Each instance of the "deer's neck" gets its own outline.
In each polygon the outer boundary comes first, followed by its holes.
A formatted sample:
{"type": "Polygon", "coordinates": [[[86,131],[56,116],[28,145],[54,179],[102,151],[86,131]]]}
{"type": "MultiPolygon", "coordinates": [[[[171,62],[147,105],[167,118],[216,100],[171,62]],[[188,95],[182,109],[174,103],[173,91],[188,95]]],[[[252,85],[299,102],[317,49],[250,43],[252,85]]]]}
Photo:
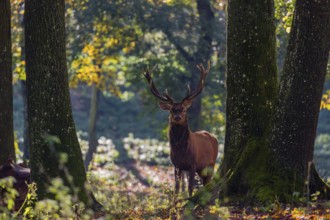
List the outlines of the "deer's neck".
{"type": "Polygon", "coordinates": [[[183,124],[170,124],[170,129],[169,133],[170,143],[171,147],[174,148],[179,149],[177,148],[184,149],[188,146],[189,131],[189,128],[187,123],[183,124]]]}

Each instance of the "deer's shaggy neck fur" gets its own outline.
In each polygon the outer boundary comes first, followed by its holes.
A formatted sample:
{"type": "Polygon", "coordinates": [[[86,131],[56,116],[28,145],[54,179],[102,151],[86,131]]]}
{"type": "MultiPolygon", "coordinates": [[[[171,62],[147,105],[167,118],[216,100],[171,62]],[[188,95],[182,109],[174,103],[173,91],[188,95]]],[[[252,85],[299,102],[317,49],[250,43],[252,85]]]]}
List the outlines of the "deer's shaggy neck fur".
{"type": "Polygon", "coordinates": [[[189,132],[189,128],[187,122],[186,122],[182,124],[178,124],[170,123],[170,129],[169,133],[170,141],[171,148],[178,150],[182,150],[187,148],[188,144],[189,132]]]}

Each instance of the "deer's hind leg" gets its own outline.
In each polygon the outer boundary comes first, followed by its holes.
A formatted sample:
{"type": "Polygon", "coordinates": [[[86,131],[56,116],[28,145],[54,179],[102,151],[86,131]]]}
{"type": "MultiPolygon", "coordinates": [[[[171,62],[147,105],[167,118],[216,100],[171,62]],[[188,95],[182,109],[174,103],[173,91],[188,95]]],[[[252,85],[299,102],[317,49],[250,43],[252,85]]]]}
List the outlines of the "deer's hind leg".
{"type": "Polygon", "coordinates": [[[193,190],[194,186],[194,182],[195,178],[196,168],[191,168],[189,171],[188,187],[189,196],[191,197],[192,195],[193,190]]]}

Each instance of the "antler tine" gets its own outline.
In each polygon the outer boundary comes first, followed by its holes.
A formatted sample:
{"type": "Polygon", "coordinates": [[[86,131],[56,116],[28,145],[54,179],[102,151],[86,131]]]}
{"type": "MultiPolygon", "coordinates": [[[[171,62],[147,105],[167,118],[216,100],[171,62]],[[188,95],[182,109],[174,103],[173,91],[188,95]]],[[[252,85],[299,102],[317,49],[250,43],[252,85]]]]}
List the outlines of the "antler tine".
{"type": "Polygon", "coordinates": [[[199,70],[200,70],[201,74],[205,75],[205,77],[203,78],[205,78],[210,69],[210,60],[208,63],[208,67],[206,71],[202,63],[196,65],[199,70]]]}
{"type": "Polygon", "coordinates": [[[156,87],[155,86],[151,76],[152,71],[156,68],[157,65],[155,65],[152,69],[151,73],[147,67],[147,69],[145,73],[143,74],[147,80],[150,88],[150,90],[154,96],[155,96],[162,101],[168,103],[173,103],[173,101],[171,97],[167,93],[164,96],[160,94],[156,87]]]}
{"type": "Polygon", "coordinates": [[[182,100],[191,100],[197,97],[202,91],[204,87],[204,82],[208,72],[209,72],[210,68],[210,62],[208,62],[208,67],[207,71],[202,64],[198,64],[196,65],[200,72],[200,77],[198,85],[196,89],[192,94],[190,91],[190,86],[188,90],[189,92],[185,98],[182,100]]]}
{"type": "Polygon", "coordinates": [[[173,103],[173,99],[169,96],[168,91],[169,90],[165,89],[164,95],[169,101],[170,99],[172,104],[173,103]]]}
{"type": "Polygon", "coordinates": [[[187,96],[189,96],[191,92],[191,89],[189,84],[187,84],[187,96]]]}

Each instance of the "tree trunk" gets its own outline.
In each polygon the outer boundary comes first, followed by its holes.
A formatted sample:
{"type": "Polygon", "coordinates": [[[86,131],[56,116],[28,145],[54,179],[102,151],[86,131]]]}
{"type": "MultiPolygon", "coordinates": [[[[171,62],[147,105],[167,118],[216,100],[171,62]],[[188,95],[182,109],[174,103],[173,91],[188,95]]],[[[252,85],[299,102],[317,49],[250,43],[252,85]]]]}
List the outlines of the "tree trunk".
{"type": "Polygon", "coordinates": [[[271,138],[270,146],[273,152],[276,156],[276,160],[281,164],[283,169],[287,170],[287,175],[295,178],[295,187],[294,191],[301,193],[306,192],[305,180],[315,182],[315,180],[307,180],[308,172],[309,168],[308,163],[313,161],[314,144],[322,94],[325,78],[329,54],[330,42],[330,0],[321,1],[307,0],[305,1],[297,0],[296,3],[292,27],[281,81],[280,98],[275,116],[275,123],[271,138]]]}
{"type": "Polygon", "coordinates": [[[38,198],[41,199],[51,197],[48,193],[47,189],[52,178],[59,177],[65,182],[63,183],[71,189],[70,193],[78,198],[88,206],[95,205],[92,202],[93,195],[86,187],[87,181],[81,152],[75,129],[74,121],[72,116],[67,73],[65,43],[65,22],[64,15],[65,7],[64,0],[50,0],[46,1],[30,0],[26,0],[25,11],[25,38],[26,60],[27,88],[29,134],[30,140],[31,179],[37,183],[38,187],[38,198]]]}
{"type": "MultiPolygon", "coordinates": [[[[214,14],[212,10],[210,1],[202,0],[197,0],[197,8],[199,16],[200,34],[199,40],[197,45],[197,49],[193,55],[191,61],[187,60],[189,66],[190,72],[192,76],[190,82],[192,88],[196,88],[198,84],[199,78],[199,73],[197,70],[196,65],[202,63],[206,64],[210,59],[212,52],[212,46],[214,26],[214,14]]],[[[190,120],[190,128],[193,130],[197,130],[201,129],[201,111],[202,107],[201,102],[202,96],[198,96],[194,101],[192,105],[189,110],[189,112],[192,116],[190,120]]]]}
{"type": "Polygon", "coordinates": [[[219,171],[222,178],[214,180],[203,191],[191,200],[200,203],[202,197],[207,191],[213,193],[220,191],[220,197],[239,202],[267,202],[272,201],[276,198],[282,202],[292,202],[293,194],[297,192],[302,196],[308,195],[319,190],[323,196],[330,197],[330,189],[318,175],[312,162],[315,134],[319,109],[329,52],[330,36],[330,20],[329,1],[297,0],[293,22],[279,95],[277,95],[277,86],[275,56],[275,37],[273,15],[273,0],[261,0],[252,2],[231,0],[228,6],[228,53],[227,57],[228,73],[227,122],[224,158],[219,171]],[[310,185],[305,185],[306,180],[310,185]]]}
{"type": "Polygon", "coordinates": [[[0,164],[4,163],[10,156],[16,161],[15,155],[14,142],[13,119],[13,100],[12,77],[12,64],[11,43],[11,39],[10,0],[0,0],[0,34],[1,38],[0,43],[0,164]]]}
{"type": "Polygon", "coordinates": [[[28,123],[28,119],[27,98],[27,88],[25,79],[20,81],[21,88],[21,92],[23,100],[23,140],[23,157],[24,163],[27,163],[29,161],[30,157],[29,153],[30,149],[29,144],[28,123]]]}
{"type": "Polygon", "coordinates": [[[213,199],[217,198],[219,190],[221,199],[227,198],[229,202],[234,202],[239,201],[243,203],[257,199],[261,199],[262,186],[260,182],[267,178],[267,171],[265,167],[268,160],[269,149],[267,147],[267,140],[271,126],[271,119],[276,100],[278,83],[276,61],[276,45],[274,17],[274,5],[273,0],[259,0],[255,1],[231,0],[228,5],[227,48],[227,90],[226,113],[226,128],[224,152],[224,157],[218,172],[220,179],[216,178],[191,200],[195,203],[201,203],[205,202],[205,197],[210,191],[213,199]]]}
{"type": "Polygon", "coordinates": [[[221,169],[222,176],[229,174],[231,179],[222,193],[227,196],[240,195],[246,195],[254,185],[254,170],[258,165],[256,158],[262,159],[265,152],[261,146],[268,135],[271,124],[269,119],[271,118],[277,94],[277,74],[275,41],[274,4],[272,0],[260,0],[256,2],[237,0],[229,1],[228,10],[227,57],[227,87],[226,118],[227,116],[224,155],[224,159],[221,169]]]}
{"type": "Polygon", "coordinates": [[[98,142],[96,134],[96,126],[98,114],[98,108],[99,98],[100,92],[96,85],[93,85],[92,87],[91,102],[89,120],[88,136],[89,138],[89,147],[86,155],[84,163],[86,172],[91,161],[92,161],[93,155],[96,151],[98,144],[98,142]]]}

